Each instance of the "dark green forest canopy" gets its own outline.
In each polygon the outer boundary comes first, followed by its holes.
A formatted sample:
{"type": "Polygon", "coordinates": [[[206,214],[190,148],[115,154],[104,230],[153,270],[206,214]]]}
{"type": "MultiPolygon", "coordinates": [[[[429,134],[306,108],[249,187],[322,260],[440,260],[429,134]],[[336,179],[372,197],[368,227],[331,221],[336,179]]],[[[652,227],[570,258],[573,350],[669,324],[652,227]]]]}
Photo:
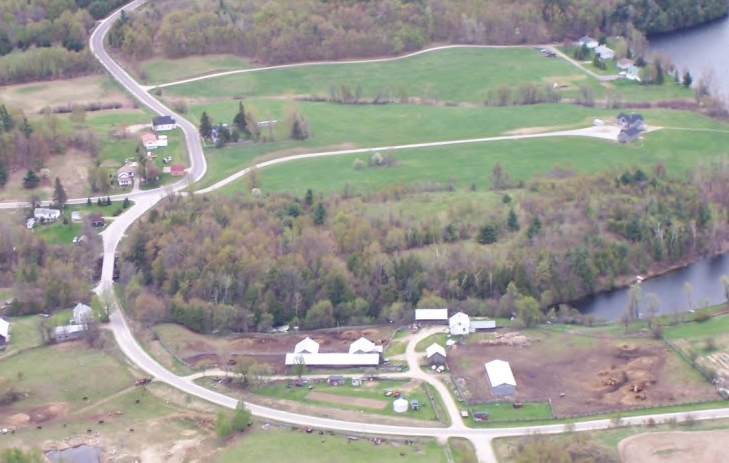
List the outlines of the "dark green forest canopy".
{"type": "MultiPolygon", "coordinates": [[[[128,306],[136,318],[151,324],[171,319],[199,332],[266,330],[275,324],[294,323],[309,328],[404,319],[409,316],[411,307],[449,302],[451,306],[484,316],[510,315],[520,295],[532,297],[545,307],[613,287],[621,278],[685,263],[705,252],[718,252],[726,225],[729,171],[719,164],[690,179],[667,178],[660,164],[653,173],[637,169],[593,175],[571,175],[534,179],[524,189],[512,190],[510,202],[465,199],[437,214],[393,214],[392,206],[423,193],[426,186],[390,187],[368,195],[350,198],[314,196],[313,202],[277,193],[258,200],[246,196],[174,198],[162,203],[128,234],[121,272],[128,306]],[[327,210],[322,225],[315,224],[316,210],[327,210]]],[[[438,194],[452,194],[445,189],[438,194]]]]}

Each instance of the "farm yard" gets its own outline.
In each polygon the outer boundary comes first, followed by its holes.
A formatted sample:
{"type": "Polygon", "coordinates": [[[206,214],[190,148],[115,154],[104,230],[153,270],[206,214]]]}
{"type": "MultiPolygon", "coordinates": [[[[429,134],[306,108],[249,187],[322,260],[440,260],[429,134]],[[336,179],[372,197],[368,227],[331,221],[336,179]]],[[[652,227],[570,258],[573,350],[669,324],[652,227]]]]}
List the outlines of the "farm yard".
{"type": "Polygon", "coordinates": [[[685,354],[690,358],[695,356],[697,363],[726,381],[729,381],[729,315],[723,314],[702,322],[692,322],[673,327],[666,327],[665,336],[669,339],[685,354]]]}
{"type": "Polygon", "coordinates": [[[714,389],[705,379],[659,341],[636,338],[616,339],[575,336],[543,330],[533,330],[522,334],[517,342],[502,342],[491,335],[471,336],[466,344],[453,346],[448,354],[450,368],[469,405],[495,400],[499,398],[491,395],[484,369],[484,363],[498,358],[510,363],[517,385],[517,394],[509,397],[509,401],[544,401],[551,399],[554,413],[557,418],[583,414],[596,414],[641,407],[654,407],[716,399],[717,395],[714,389]]]}

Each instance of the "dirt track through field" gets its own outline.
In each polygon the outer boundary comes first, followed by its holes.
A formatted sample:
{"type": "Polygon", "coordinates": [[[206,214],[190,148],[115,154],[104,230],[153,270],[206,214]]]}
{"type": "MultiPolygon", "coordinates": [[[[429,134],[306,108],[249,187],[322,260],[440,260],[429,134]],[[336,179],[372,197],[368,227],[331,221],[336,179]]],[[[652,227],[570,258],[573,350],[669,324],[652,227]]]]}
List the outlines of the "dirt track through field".
{"type": "Polygon", "coordinates": [[[729,439],[729,431],[723,430],[716,431],[648,433],[636,435],[622,440],[618,446],[621,458],[624,463],[684,463],[688,462],[715,463],[722,463],[727,461],[726,450],[726,439],[729,439]]]}
{"type": "Polygon", "coordinates": [[[307,395],[308,399],[348,405],[352,405],[374,409],[384,409],[388,404],[388,402],[376,399],[360,398],[317,392],[312,392],[307,395]]]}

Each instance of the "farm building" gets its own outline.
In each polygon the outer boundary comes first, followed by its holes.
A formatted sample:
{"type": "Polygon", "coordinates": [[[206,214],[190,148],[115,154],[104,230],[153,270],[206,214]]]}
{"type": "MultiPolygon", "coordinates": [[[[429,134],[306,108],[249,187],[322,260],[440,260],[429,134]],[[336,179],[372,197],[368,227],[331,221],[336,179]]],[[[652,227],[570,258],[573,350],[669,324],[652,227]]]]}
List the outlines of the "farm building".
{"type": "Polygon", "coordinates": [[[495,329],[496,328],[496,324],[495,320],[471,320],[470,325],[470,332],[474,332],[479,331],[495,329]]]}
{"type": "Polygon", "coordinates": [[[158,148],[157,140],[158,141],[156,134],[151,133],[146,133],[141,136],[141,141],[146,150],[153,150],[158,148]]]}
{"type": "Polygon", "coordinates": [[[448,320],[448,311],[447,307],[442,309],[415,309],[415,320],[419,322],[423,322],[446,323],[448,320]]]}
{"type": "Polygon", "coordinates": [[[56,343],[78,339],[80,338],[83,331],[85,330],[83,325],[67,325],[63,326],[55,327],[54,333],[56,343]]]}
{"type": "Polygon", "coordinates": [[[440,366],[445,365],[446,361],[446,353],[444,348],[435,342],[426,348],[426,356],[429,365],[436,365],[440,366]]]}
{"type": "Polygon", "coordinates": [[[317,354],[319,351],[319,344],[310,338],[308,337],[296,344],[294,351],[295,354],[317,354]]]}
{"type": "Polygon", "coordinates": [[[470,330],[470,319],[468,315],[462,312],[458,312],[449,319],[449,327],[451,335],[467,335],[470,330]]]}
{"type": "Polygon", "coordinates": [[[10,331],[10,323],[0,317],[0,349],[4,349],[9,341],[10,331]]]}
{"type": "Polygon", "coordinates": [[[331,386],[335,386],[344,385],[345,381],[345,380],[344,376],[340,375],[330,375],[327,380],[327,383],[331,386]]]}
{"type": "Polygon", "coordinates": [[[73,310],[72,322],[73,324],[82,325],[88,322],[93,320],[93,316],[92,309],[88,306],[82,303],[78,303],[73,310]]]}
{"type": "Polygon", "coordinates": [[[83,217],[83,214],[79,211],[73,211],[71,214],[71,220],[74,222],[78,222],[82,221],[83,217]]]}
{"type": "Polygon", "coordinates": [[[516,393],[516,383],[512,372],[508,362],[500,360],[493,360],[485,364],[486,375],[491,388],[492,395],[508,395],[516,393]]]}
{"type": "Polygon", "coordinates": [[[168,115],[164,115],[166,116],[161,116],[153,118],[152,123],[152,127],[155,132],[172,130],[176,128],[176,120],[168,115]]]}
{"type": "Polygon", "coordinates": [[[34,218],[39,221],[41,220],[50,221],[54,221],[58,219],[61,214],[60,210],[44,208],[34,208],[34,218]]]}
{"type": "Polygon", "coordinates": [[[337,353],[288,353],[285,358],[285,365],[289,366],[301,361],[308,366],[354,367],[363,366],[378,366],[380,362],[380,354],[359,354],[337,353]]]}
{"type": "Polygon", "coordinates": [[[381,353],[383,349],[382,346],[378,346],[364,337],[361,337],[350,345],[349,352],[351,354],[381,353]]]}

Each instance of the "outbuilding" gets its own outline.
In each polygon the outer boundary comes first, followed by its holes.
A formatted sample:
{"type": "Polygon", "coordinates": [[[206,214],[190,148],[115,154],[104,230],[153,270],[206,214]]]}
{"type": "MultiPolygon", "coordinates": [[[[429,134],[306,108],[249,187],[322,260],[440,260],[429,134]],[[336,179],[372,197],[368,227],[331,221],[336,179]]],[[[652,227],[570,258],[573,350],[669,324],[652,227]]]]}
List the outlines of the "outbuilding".
{"type": "Polygon", "coordinates": [[[468,315],[462,312],[458,312],[449,319],[449,326],[451,335],[459,335],[463,336],[468,334],[470,330],[470,319],[468,315]]]}
{"type": "Polygon", "coordinates": [[[408,401],[402,397],[400,397],[393,402],[393,408],[394,412],[399,413],[403,413],[407,412],[408,408],[408,401]]]}
{"type": "Polygon", "coordinates": [[[429,365],[433,366],[434,365],[441,366],[445,365],[446,361],[446,352],[443,346],[436,343],[434,343],[426,348],[426,356],[429,365]]]}
{"type": "Polygon", "coordinates": [[[470,320],[470,332],[482,331],[487,330],[492,330],[496,328],[496,324],[495,320],[470,320]]]}
{"type": "Polygon", "coordinates": [[[55,328],[54,333],[56,343],[61,342],[79,339],[84,329],[84,325],[66,325],[64,326],[60,326],[55,328]]]}
{"type": "Polygon", "coordinates": [[[5,347],[9,341],[10,333],[10,323],[4,319],[0,318],[0,350],[5,348],[5,347]]]}
{"type": "Polygon", "coordinates": [[[415,309],[415,319],[417,322],[436,323],[447,323],[448,319],[448,308],[444,308],[440,309],[415,309]]]}
{"type": "Polygon", "coordinates": [[[496,359],[486,363],[485,365],[486,375],[490,385],[492,395],[508,395],[515,394],[516,390],[516,383],[512,371],[508,362],[496,359]]]}
{"type": "Polygon", "coordinates": [[[295,354],[317,354],[319,351],[319,344],[315,341],[308,337],[305,338],[305,339],[296,344],[294,351],[295,354]]]}
{"type": "Polygon", "coordinates": [[[311,367],[315,366],[322,367],[376,367],[380,364],[381,357],[379,353],[369,354],[328,353],[287,353],[285,357],[285,365],[289,366],[301,363],[311,367]]]}
{"type": "Polygon", "coordinates": [[[337,386],[344,385],[345,381],[345,379],[343,375],[330,375],[327,381],[330,386],[337,386]]]}

